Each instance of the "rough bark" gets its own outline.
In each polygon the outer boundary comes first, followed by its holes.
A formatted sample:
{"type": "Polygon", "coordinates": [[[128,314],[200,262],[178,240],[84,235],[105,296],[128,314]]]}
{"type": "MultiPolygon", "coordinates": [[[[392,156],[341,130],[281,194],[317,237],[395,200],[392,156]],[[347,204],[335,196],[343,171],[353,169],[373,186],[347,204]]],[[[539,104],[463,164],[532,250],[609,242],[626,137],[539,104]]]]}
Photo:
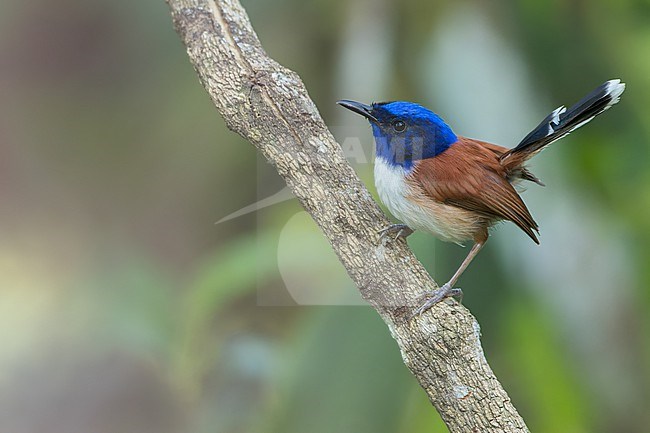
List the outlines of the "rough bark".
{"type": "Polygon", "coordinates": [[[325,125],[299,77],[270,58],[263,49],[244,10],[237,0],[168,0],[176,30],[186,46],[189,57],[203,85],[230,129],[245,137],[271,162],[307,211],[319,226],[362,295],[379,312],[399,346],[404,362],[419,382],[451,432],[528,432],[527,427],[487,363],[481,346],[479,324],[466,308],[453,301],[443,302],[421,316],[409,319],[414,307],[420,302],[425,291],[437,286],[403,241],[383,245],[378,242],[378,231],[390,223],[345,159],[341,149],[325,125]]]}

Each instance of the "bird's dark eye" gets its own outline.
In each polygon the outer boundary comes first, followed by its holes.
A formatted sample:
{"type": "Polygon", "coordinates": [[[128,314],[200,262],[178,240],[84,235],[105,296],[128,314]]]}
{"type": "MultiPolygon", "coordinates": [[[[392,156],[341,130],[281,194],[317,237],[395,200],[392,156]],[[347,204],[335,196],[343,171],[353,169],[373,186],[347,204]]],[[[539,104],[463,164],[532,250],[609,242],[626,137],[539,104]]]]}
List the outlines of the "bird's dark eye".
{"type": "Polygon", "coordinates": [[[397,120],[392,123],[393,129],[397,132],[403,132],[406,128],[406,124],[405,122],[400,120],[397,120]]]}

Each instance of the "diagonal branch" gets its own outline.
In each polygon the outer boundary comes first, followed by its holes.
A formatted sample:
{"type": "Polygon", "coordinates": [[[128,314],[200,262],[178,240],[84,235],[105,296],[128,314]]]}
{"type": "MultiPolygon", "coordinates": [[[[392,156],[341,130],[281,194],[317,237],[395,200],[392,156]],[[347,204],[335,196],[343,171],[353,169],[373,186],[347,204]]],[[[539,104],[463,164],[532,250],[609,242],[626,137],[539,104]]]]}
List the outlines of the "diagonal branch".
{"type": "Polygon", "coordinates": [[[188,55],[203,85],[230,129],[245,137],[271,162],[323,232],[365,300],[371,304],[382,317],[400,348],[404,362],[418,380],[451,432],[528,432],[527,428],[486,361],[480,342],[479,324],[462,305],[442,303],[419,318],[408,320],[425,290],[435,288],[435,283],[403,242],[386,245],[378,244],[378,230],[390,224],[344,157],[341,149],[325,125],[299,77],[270,58],[263,49],[244,10],[237,0],[168,0],[175,27],[187,48],[188,55]]]}

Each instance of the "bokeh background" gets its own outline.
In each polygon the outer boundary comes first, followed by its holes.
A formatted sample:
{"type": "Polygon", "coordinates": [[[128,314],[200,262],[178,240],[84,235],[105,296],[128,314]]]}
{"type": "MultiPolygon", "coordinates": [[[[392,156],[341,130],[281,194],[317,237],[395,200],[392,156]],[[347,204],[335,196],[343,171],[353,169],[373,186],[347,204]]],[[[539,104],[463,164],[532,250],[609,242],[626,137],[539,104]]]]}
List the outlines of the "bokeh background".
{"type": "MultiPolygon", "coordinates": [[[[319,232],[294,200],[287,200],[280,179],[244,140],[227,130],[197,80],[171,22],[164,1],[3,1],[0,5],[0,433],[127,432],[442,432],[446,429],[401,361],[398,350],[378,316],[363,303],[319,232]],[[226,216],[271,195],[274,205],[215,224],[226,216]]],[[[269,54],[301,75],[313,98],[360,175],[373,192],[371,134],[366,122],[333,104],[338,99],[376,100],[409,99],[431,106],[461,134],[512,146],[559,104],[571,104],[605,80],[620,77],[629,85],[620,105],[543,153],[532,165],[547,187],[530,186],[524,198],[541,226],[541,246],[536,246],[514,227],[502,225],[461,281],[466,304],[481,322],[486,356],[533,432],[650,432],[650,248],[650,2],[646,0],[477,1],[383,0],[243,0],[256,29],[269,54]]],[[[467,251],[416,233],[408,243],[438,281],[446,281],[467,251]]]]}

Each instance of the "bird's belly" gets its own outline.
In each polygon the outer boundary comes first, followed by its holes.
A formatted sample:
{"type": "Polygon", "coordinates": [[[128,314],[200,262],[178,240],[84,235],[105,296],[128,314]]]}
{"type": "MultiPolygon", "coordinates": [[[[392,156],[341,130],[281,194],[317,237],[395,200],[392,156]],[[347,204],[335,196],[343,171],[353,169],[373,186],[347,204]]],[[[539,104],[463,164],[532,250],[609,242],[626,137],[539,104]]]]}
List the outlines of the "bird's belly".
{"type": "Polygon", "coordinates": [[[402,167],[389,165],[378,158],[375,164],[375,183],[380,199],[393,215],[414,230],[420,230],[428,232],[445,241],[459,243],[473,239],[477,232],[485,227],[485,221],[475,214],[460,208],[433,201],[429,198],[424,196],[422,191],[416,191],[406,180],[407,173],[402,167]]]}

